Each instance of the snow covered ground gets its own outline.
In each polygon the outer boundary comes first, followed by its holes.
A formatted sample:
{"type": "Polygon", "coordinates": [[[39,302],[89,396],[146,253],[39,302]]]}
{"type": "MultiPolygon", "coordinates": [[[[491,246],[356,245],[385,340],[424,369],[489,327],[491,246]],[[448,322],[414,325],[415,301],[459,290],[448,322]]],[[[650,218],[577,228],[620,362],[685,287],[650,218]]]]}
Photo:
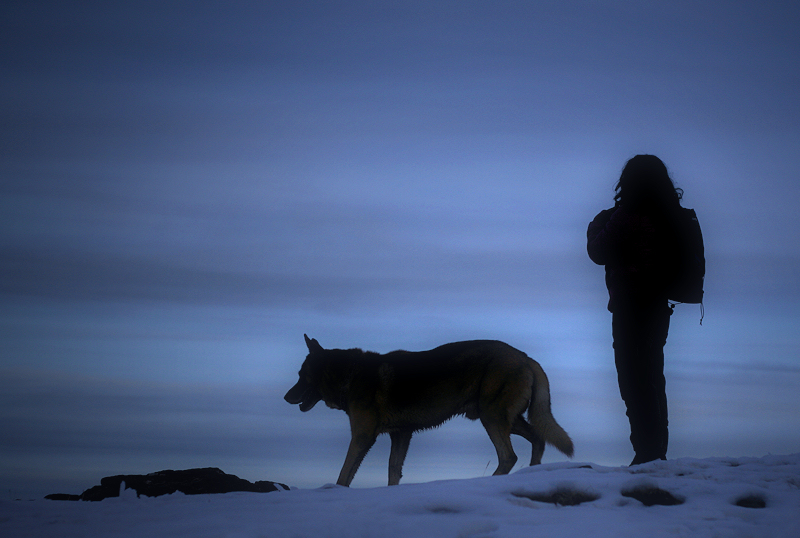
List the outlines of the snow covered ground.
{"type": "Polygon", "coordinates": [[[154,498],[138,497],[129,489],[119,497],[98,502],[62,501],[0,501],[0,535],[10,537],[155,537],[426,537],[635,537],[685,536],[698,537],[800,537],[800,454],[755,458],[686,458],[634,467],[609,467],[572,462],[528,467],[508,476],[443,481],[376,488],[350,489],[336,486],[271,493],[240,493],[188,496],[176,494],[154,498]]]}

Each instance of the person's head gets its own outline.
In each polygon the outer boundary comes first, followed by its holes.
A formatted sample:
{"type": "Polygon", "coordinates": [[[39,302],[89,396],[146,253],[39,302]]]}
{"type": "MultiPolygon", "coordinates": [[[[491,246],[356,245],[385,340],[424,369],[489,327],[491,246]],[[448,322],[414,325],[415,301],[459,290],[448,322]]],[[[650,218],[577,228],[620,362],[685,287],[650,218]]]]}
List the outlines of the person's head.
{"type": "Polygon", "coordinates": [[[656,155],[644,155],[636,155],[627,162],[615,187],[616,194],[614,198],[617,203],[629,206],[652,205],[664,208],[679,206],[683,191],[675,187],[664,163],[656,155]]]}

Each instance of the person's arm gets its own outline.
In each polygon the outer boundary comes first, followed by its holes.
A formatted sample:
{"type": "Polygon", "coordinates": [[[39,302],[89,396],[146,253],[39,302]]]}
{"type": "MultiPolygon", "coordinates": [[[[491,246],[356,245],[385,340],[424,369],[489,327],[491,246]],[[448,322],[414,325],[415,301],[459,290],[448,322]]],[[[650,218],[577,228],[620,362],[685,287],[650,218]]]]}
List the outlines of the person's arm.
{"type": "Polygon", "coordinates": [[[589,225],[587,232],[587,249],[590,259],[598,265],[606,265],[613,259],[616,243],[619,236],[619,231],[620,211],[615,207],[600,212],[592,221],[589,225]]]}

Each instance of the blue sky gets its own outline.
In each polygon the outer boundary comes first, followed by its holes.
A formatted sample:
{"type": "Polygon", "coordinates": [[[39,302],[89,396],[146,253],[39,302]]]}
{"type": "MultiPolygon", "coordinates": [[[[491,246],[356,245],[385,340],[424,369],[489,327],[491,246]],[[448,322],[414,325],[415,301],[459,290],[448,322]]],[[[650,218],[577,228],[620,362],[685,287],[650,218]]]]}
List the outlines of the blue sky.
{"type": "MultiPolygon", "coordinates": [[[[552,380],[554,414],[576,441],[577,459],[623,465],[631,458],[624,408],[616,390],[603,272],[585,254],[585,227],[598,211],[612,204],[614,182],[626,160],[639,152],[661,156],[702,223],[707,248],[706,316],[702,326],[695,306],[678,306],[666,350],[673,457],[787,453],[799,450],[800,307],[796,154],[800,148],[798,8],[788,3],[673,2],[660,6],[637,2],[294,2],[140,2],[129,4],[12,1],[0,16],[0,138],[0,382],[2,386],[0,487],[12,497],[34,489],[87,489],[105,475],[213,465],[251,480],[275,480],[309,488],[336,480],[348,438],[345,414],[318,408],[305,415],[281,400],[305,355],[304,332],[328,347],[360,347],[381,352],[425,349],[457,339],[503,339],[540,361],[552,380]]],[[[414,438],[405,475],[411,481],[481,475],[495,454],[479,424],[460,420],[414,438]]],[[[388,454],[383,440],[367,459],[353,486],[384,484],[388,454]]]]}

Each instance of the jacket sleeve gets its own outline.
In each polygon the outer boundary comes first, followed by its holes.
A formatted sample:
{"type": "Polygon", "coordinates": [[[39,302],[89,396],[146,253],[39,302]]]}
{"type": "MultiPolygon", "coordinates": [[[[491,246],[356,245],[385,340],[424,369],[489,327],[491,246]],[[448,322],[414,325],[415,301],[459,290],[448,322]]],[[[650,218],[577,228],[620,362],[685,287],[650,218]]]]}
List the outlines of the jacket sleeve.
{"type": "Polygon", "coordinates": [[[587,249],[590,259],[598,265],[606,265],[613,260],[620,233],[619,227],[620,215],[616,208],[611,208],[602,211],[595,217],[589,225],[587,232],[587,249]],[[612,218],[616,215],[617,218],[612,218]]]}

